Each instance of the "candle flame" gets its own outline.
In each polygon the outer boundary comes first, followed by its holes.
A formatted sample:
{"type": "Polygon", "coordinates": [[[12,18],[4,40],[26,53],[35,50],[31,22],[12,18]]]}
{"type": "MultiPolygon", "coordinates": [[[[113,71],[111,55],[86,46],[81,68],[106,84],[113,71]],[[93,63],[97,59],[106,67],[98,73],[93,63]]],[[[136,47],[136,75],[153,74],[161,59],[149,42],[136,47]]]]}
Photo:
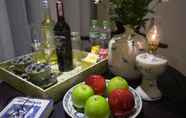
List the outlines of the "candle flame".
{"type": "Polygon", "coordinates": [[[160,39],[160,35],[159,30],[157,26],[158,25],[154,25],[150,30],[148,34],[147,35],[148,41],[155,43],[159,43],[160,39]]]}

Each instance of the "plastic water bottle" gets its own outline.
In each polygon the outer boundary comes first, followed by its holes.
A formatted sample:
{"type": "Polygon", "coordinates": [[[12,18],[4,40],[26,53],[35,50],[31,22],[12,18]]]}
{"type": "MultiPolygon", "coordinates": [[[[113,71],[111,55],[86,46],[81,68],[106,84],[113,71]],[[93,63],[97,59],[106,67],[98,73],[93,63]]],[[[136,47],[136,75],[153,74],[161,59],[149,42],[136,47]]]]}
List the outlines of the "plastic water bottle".
{"type": "Polygon", "coordinates": [[[79,32],[71,32],[72,48],[75,49],[81,50],[82,48],[82,43],[79,32]]]}
{"type": "Polygon", "coordinates": [[[110,40],[111,38],[111,23],[109,21],[105,20],[103,22],[103,33],[104,31],[107,35],[107,39],[110,40]]]}
{"type": "Polygon", "coordinates": [[[102,24],[102,29],[100,33],[100,39],[102,47],[101,45],[101,47],[104,48],[108,48],[108,43],[111,38],[111,29],[110,22],[105,20],[104,20],[102,24]]]}
{"type": "Polygon", "coordinates": [[[92,46],[99,46],[100,44],[99,37],[100,33],[99,35],[99,30],[98,21],[96,20],[92,20],[90,29],[89,36],[92,46]]]}

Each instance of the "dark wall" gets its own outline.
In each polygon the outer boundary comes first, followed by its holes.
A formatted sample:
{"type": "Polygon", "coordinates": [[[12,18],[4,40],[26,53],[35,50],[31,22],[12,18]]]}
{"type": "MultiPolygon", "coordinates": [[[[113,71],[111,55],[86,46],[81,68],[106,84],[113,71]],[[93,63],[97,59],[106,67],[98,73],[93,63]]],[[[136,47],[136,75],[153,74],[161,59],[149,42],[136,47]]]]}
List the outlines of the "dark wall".
{"type": "Polygon", "coordinates": [[[169,2],[161,5],[159,9],[158,8],[158,13],[161,17],[162,35],[162,42],[167,43],[169,46],[169,48],[161,51],[164,56],[168,59],[170,65],[171,65],[177,69],[181,72],[186,75],[186,12],[185,14],[186,8],[186,0],[169,0],[169,2]]]}

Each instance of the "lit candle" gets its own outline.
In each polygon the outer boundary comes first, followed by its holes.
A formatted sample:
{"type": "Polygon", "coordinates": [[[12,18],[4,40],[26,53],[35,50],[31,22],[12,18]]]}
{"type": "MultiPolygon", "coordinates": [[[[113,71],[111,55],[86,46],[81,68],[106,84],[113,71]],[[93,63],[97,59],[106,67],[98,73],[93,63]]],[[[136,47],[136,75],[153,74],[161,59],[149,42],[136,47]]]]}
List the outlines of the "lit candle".
{"type": "Polygon", "coordinates": [[[148,43],[148,49],[150,53],[151,53],[155,52],[158,48],[160,40],[160,34],[159,23],[156,18],[154,19],[153,20],[153,25],[151,29],[150,30],[147,35],[148,43]]]}

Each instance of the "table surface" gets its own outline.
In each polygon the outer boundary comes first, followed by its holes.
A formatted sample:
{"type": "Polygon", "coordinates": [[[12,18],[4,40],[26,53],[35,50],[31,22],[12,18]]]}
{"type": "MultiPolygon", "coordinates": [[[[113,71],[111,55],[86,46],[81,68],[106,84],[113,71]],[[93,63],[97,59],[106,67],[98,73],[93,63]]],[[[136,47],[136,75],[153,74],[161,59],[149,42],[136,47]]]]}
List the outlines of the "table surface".
{"type": "MultiPolygon", "coordinates": [[[[171,67],[168,67],[165,73],[160,77],[158,81],[158,85],[163,94],[163,96],[161,100],[153,102],[147,102],[143,101],[143,106],[142,111],[138,117],[139,118],[185,118],[186,116],[185,110],[186,100],[186,77],[180,73],[175,69],[171,67]]],[[[6,84],[7,83],[2,82],[0,85],[0,111],[14,98],[18,96],[23,96],[25,95],[15,89],[6,84]]],[[[53,112],[51,113],[50,118],[69,118],[69,117],[65,112],[62,105],[62,98],[60,102],[55,103],[53,112]]],[[[132,86],[135,87],[139,84],[140,80],[137,81],[128,83],[132,86]]],[[[112,77],[112,75],[108,73],[104,74],[108,77],[112,77]]]]}
{"type": "MultiPolygon", "coordinates": [[[[167,70],[166,71],[163,75],[159,77],[158,81],[158,85],[160,89],[163,94],[163,96],[161,100],[153,102],[147,102],[143,101],[143,107],[141,112],[138,117],[139,118],[186,118],[186,107],[185,109],[186,103],[186,77],[172,67],[168,66],[167,70]]],[[[0,84],[0,111],[14,98],[19,96],[23,96],[25,95],[11,87],[7,84],[3,82],[1,83],[0,84]]],[[[55,103],[53,112],[51,113],[50,118],[69,118],[69,117],[65,112],[62,105],[62,97],[60,102],[55,103]]],[[[139,78],[140,79],[136,79],[136,81],[129,82],[129,85],[133,87],[133,88],[137,87],[140,83],[141,79],[139,78]]],[[[84,40],[83,45],[87,47],[82,47],[86,50],[88,50],[89,42],[85,41],[84,40]]],[[[104,75],[109,79],[113,76],[108,70],[104,75]]]]}

